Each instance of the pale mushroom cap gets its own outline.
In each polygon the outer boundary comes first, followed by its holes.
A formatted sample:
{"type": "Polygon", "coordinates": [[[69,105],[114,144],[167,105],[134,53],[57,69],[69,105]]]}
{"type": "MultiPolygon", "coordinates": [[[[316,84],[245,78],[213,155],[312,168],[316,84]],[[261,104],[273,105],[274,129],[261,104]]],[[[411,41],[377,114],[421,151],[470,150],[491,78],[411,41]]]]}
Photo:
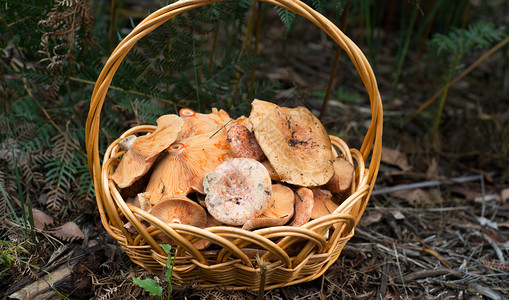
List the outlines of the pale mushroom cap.
{"type": "Polygon", "coordinates": [[[354,175],[354,167],[350,162],[345,159],[341,157],[337,157],[333,164],[334,170],[334,174],[333,176],[326,185],[326,188],[330,190],[333,193],[341,193],[348,190],[352,183],[354,175]]]}
{"type": "Polygon", "coordinates": [[[207,213],[200,205],[185,197],[176,197],[172,198],[167,198],[152,207],[151,214],[156,217],[167,223],[176,223],[190,225],[202,228],[206,226],[207,222],[207,213]]]}
{"type": "Polygon", "coordinates": [[[173,115],[164,115],[157,119],[157,127],[155,131],[149,134],[136,138],[130,138],[127,143],[121,142],[126,147],[130,149],[124,154],[120,163],[111,177],[112,180],[116,183],[119,188],[125,188],[130,186],[137,180],[149,171],[157,156],[176,140],[183,126],[183,120],[179,116],[173,115]]]}
{"type": "Polygon", "coordinates": [[[271,181],[268,172],[262,164],[255,160],[246,158],[234,158],[220,165],[212,172],[206,174],[203,182],[204,190],[207,195],[205,200],[208,211],[213,217],[219,221],[229,225],[242,225],[248,220],[259,214],[265,210],[271,195],[271,181]]]}
{"type": "Polygon", "coordinates": [[[309,189],[304,187],[300,187],[295,193],[295,207],[294,218],[291,226],[301,226],[305,224],[310,220],[313,209],[314,203],[314,199],[313,192],[309,189]]]}
{"type": "Polygon", "coordinates": [[[264,153],[258,144],[254,135],[246,126],[242,125],[235,124],[228,130],[227,135],[227,140],[229,144],[231,153],[233,157],[240,158],[250,158],[254,159],[258,161],[262,161],[265,157],[264,153]]]}
{"type": "Polygon", "coordinates": [[[311,219],[316,219],[323,216],[331,214],[339,206],[333,202],[332,198],[332,194],[327,190],[316,188],[312,189],[314,198],[314,202],[313,209],[311,215],[311,219]]]}
{"type": "Polygon", "coordinates": [[[150,202],[155,205],[161,199],[166,197],[185,196],[193,190],[203,193],[203,178],[206,173],[212,171],[223,162],[230,158],[229,150],[226,138],[225,130],[222,129],[217,132],[212,132],[190,137],[172,145],[156,166],[153,171],[146,189],[151,195],[150,202]],[[181,152],[180,148],[184,148],[181,152]]]}
{"type": "Polygon", "coordinates": [[[258,143],[277,173],[281,177],[281,181],[301,186],[313,187],[326,184],[334,174],[334,169],[332,165],[334,158],[332,152],[330,139],[320,121],[307,109],[303,107],[291,108],[280,107],[272,103],[255,99],[252,104],[252,109],[249,120],[253,126],[253,130],[258,143]]]}
{"type": "Polygon", "coordinates": [[[277,226],[285,225],[292,217],[294,213],[294,193],[290,188],[281,184],[272,184],[272,195],[265,210],[259,215],[254,218],[247,221],[242,228],[246,230],[250,230],[254,228],[277,226]]]}

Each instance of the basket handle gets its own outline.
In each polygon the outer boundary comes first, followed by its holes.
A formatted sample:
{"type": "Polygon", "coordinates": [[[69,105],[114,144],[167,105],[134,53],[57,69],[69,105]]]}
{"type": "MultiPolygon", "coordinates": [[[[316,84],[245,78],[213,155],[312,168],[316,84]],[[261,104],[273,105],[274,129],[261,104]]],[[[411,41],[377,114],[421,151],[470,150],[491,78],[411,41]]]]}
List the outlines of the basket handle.
{"type": "MultiPolygon", "coordinates": [[[[98,204],[103,203],[103,196],[101,192],[101,167],[98,140],[100,121],[100,113],[109,87],[116,71],[127,54],[137,41],[161,25],[179,14],[191,9],[218,2],[222,2],[226,0],[180,0],[158,10],[147,17],[141,22],[122,40],[109,57],[96,82],[91,99],[90,108],[86,124],[86,146],[89,169],[94,182],[98,204]]],[[[300,0],[259,0],[289,10],[311,21],[328,35],[346,52],[360,76],[369,96],[372,114],[372,120],[360,150],[365,161],[371,155],[371,161],[369,167],[369,188],[367,199],[369,199],[379,168],[381,157],[382,139],[382,103],[375,76],[368,61],[357,45],[353,42],[332,22],[300,0]]],[[[104,208],[99,205],[103,225],[110,226],[105,218],[104,208]]]]}

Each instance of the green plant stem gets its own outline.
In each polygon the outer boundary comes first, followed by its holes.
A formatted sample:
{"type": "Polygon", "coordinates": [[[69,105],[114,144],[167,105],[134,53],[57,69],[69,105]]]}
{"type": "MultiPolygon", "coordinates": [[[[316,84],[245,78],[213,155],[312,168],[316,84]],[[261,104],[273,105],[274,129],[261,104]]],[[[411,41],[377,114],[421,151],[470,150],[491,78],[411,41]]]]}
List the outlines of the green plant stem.
{"type": "Polygon", "coordinates": [[[26,62],[20,49],[15,41],[14,35],[9,24],[7,23],[2,14],[0,14],[0,19],[2,22],[6,27],[8,33],[11,38],[11,40],[13,43],[16,50],[17,51],[21,61],[22,61],[24,69],[25,67],[26,69],[26,62]]]}
{"type": "Polygon", "coordinates": [[[435,139],[437,133],[440,125],[441,115],[442,115],[446,100],[450,85],[450,81],[452,76],[449,76],[446,84],[445,89],[440,100],[440,102],[437,114],[435,118],[432,134],[432,139],[435,139]]]}
{"type": "Polygon", "coordinates": [[[18,196],[21,203],[22,213],[22,217],[25,230],[26,231],[28,227],[25,208],[25,203],[21,186],[21,182],[17,165],[17,160],[15,155],[14,148],[11,149],[13,160],[13,168],[15,172],[18,192],[18,196]]]}
{"type": "Polygon", "coordinates": [[[364,0],[363,2],[363,6],[365,21],[366,30],[368,51],[369,51],[369,58],[371,65],[373,65],[374,55],[373,50],[374,52],[373,45],[373,30],[372,26],[371,17],[370,0],[364,0]]]}
{"type": "Polygon", "coordinates": [[[112,51],[114,46],[115,31],[117,20],[117,13],[116,15],[117,7],[117,1],[115,0],[111,0],[110,11],[110,17],[109,36],[109,47],[110,51],[112,51]]]}
{"type": "Polygon", "coordinates": [[[460,62],[463,55],[461,54],[456,55],[456,56],[454,61],[450,69],[448,77],[447,75],[446,83],[444,91],[440,100],[438,111],[435,120],[432,133],[432,139],[435,139],[436,135],[437,135],[440,124],[441,118],[447,97],[448,92],[450,87],[450,83],[454,74],[455,71],[460,62]]]}
{"type": "MultiPolygon", "coordinates": [[[[126,90],[119,87],[114,86],[110,86],[109,88],[129,94],[133,94],[148,98],[151,98],[159,100],[163,102],[175,105],[182,107],[182,104],[179,104],[171,100],[163,98],[158,97],[140,92],[132,90],[126,90]]],[[[69,80],[86,84],[91,85],[95,85],[96,83],[95,82],[79,78],[74,77],[70,77],[69,80]]]]}
{"type": "MultiPolygon", "coordinates": [[[[255,8],[256,6],[257,0],[252,0],[250,10],[250,14],[249,14],[247,26],[243,41],[241,48],[241,55],[246,51],[248,46],[249,40],[251,37],[252,32],[253,28],[255,12],[256,12],[255,8]]],[[[231,96],[228,101],[227,106],[227,107],[231,107],[233,103],[233,98],[234,100],[237,96],[238,87],[240,79],[240,70],[237,70],[235,77],[235,82],[233,86],[233,91],[231,96]]]]}
{"type": "MultiPolygon", "coordinates": [[[[327,89],[321,108],[319,116],[320,121],[325,115],[325,114],[332,89],[334,85],[335,77],[339,64],[340,55],[342,49],[338,45],[336,52],[334,61],[329,80],[327,89]]],[[[345,11],[343,16],[342,27],[342,31],[346,31],[348,17],[350,6],[350,1],[348,1],[345,7],[345,11]]]]}
{"type": "Polygon", "coordinates": [[[398,60],[395,78],[393,82],[392,87],[391,100],[394,99],[396,91],[397,85],[398,85],[403,66],[410,43],[411,38],[412,36],[412,32],[416,22],[419,9],[419,5],[420,4],[416,3],[410,19],[410,23],[407,27],[407,32],[404,44],[400,52],[398,52],[398,60]]]}
{"type": "Polygon", "coordinates": [[[438,91],[424,103],[407,119],[407,123],[414,119],[418,115],[436,100],[439,96],[443,94],[446,89],[460,81],[464,77],[476,68],[494,53],[509,43],[509,36],[508,36],[485,53],[480,57],[471,65],[461,73],[453,79],[449,81],[447,85],[443,87],[438,91]]]}
{"type": "MultiPolygon", "coordinates": [[[[256,58],[258,54],[259,48],[260,35],[261,31],[262,19],[263,10],[262,9],[262,2],[258,1],[258,6],[256,22],[255,37],[255,41],[253,57],[256,58]]],[[[253,96],[254,92],[255,76],[256,66],[253,66],[251,70],[250,84],[249,97],[250,98],[253,96]]]]}
{"type": "Polygon", "coordinates": [[[47,274],[49,282],[48,284],[53,291],[64,300],[69,300],[69,298],[64,295],[54,286],[51,273],[38,266],[26,261],[20,259],[19,261],[26,264],[31,267],[37,270],[37,271],[41,271],[46,274],[47,274]]]}
{"type": "Polygon", "coordinates": [[[0,184],[0,191],[4,197],[8,206],[12,213],[14,217],[16,222],[21,229],[22,227],[22,225],[20,220],[17,215],[13,206],[8,197],[8,196],[5,191],[3,187],[0,184]]]}
{"type": "Polygon", "coordinates": [[[423,54],[425,52],[426,44],[429,38],[430,33],[437,15],[437,13],[442,4],[442,0],[434,0],[434,5],[431,11],[426,18],[421,24],[417,35],[417,39],[421,41],[418,55],[416,61],[420,61],[423,54]]]}
{"type": "Polygon", "coordinates": [[[218,36],[219,35],[220,21],[221,20],[220,17],[216,23],[213,35],[213,40],[209,58],[208,71],[211,72],[212,70],[213,63],[215,51],[216,51],[218,36]]]}

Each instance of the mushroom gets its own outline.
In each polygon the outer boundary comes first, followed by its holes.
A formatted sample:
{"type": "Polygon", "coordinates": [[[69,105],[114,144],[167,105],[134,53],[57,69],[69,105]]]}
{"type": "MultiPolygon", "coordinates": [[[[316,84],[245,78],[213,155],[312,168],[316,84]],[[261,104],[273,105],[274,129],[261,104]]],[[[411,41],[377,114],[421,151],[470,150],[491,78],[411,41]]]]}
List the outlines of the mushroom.
{"type": "Polygon", "coordinates": [[[271,196],[271,181],[268,173],[265,167],[256,160],[247,158],[233,158],[220,165],[212,172],[206,174],[203,182],[204,190],[207,195],[205,200],[208,211],[214,218],[223,223],[230,225],[242,225],[248,220],[258,215],[265,210],[271,196]]]}
{"type": "Polygon", "coordinates": [[[331,214],[338,206],[338,205],[334,203],[332,199],[332,195],[330,191],[318,188],[312,189],[314,202],[312,211],[311,216],[312,219],[316,219],[323,216],[331,214]]]}
{"type": "Polygon", "coordinates": [[[125,153],[120,163],[111,177],[112,180],[116,183],[119,188],[125,188],[132,185],[138,179],[148,172],[158,155],[175,141],[184,124],[183,120],[179,116],[173,115],[164,115],[157,119],[157,129],[153,132],[137,138],[133,136],[127,137],[120,142],[121,147],[128,149],[125,153]]]}
{"type": "Polygon", "coordinates": [[[246,127],[252,132],[252,127],[251,123],[250,123],[248,118],[242,115],[242,116],[236,119],[235,118],[235,123],[239,125],[242,125],[246,127]]]}
{"type": "Polygon", "coordinates": [[[261,162],[267,170],[269,173],[271,180],[280,181],[281,179],[281,178],[276,172],[274,168],[270,163],[268,160],[265,160],[261,162]]]}
{"type": "Polygon", "coordinates": [[[310,189],[304,187],[300,187],[295,193],[295,207],[294,218],[291,226],[301,226],[305,224],[310,220],[313,209],[314,204],[314,200],[313,193],[310,189]]]}
{"type": "MultiPolygon", "coordinates": [[[[199,250],[205,250],[211,243],[211,241],[207,239],[201,239],[196,242],[192,244],[199,250]]],[[[217,226],[221,225],[222,224],[215,219],[209,214],[207,214],[207,223],[205,227],[205,228],[217,226]]]]}
{"type": "Polygon", "coordinates": [[[334,170],[334,174],[332,178],[328,182],[325,186],[330,191],[335,194],[340,194],[342,195],[348,191],[352,184],[353,179],[354,175],[354,168],[352,164],[346,159],[341,157],[337,157],[333,164],[334,170]]]}
{"type": "Polygon", "coordinates": [[[160,219],[166,223],[174,223],[191,225],[193,226],[202,228],[206,226],[207,222],[207,214],[203,207],[196,203],[186,197],[169,197],[164,199],[157,204],[153,206],[150,212],[152,215],[160,219]]]}
{"type": "Polygon", "coordinates": [[[274,184],[272,187],[272,195],[266,208],[263,213],[249,220],[243,225],[242,229],[249,230],[260,227],[279,226],[286,224],[290,220],[294,213],[294,193],[290,188],[281,184],[274,184]]]}
{"type": "Polygon", "coordinates": [[[284,108],[268,102],[255,99],[252,103],[252,109],[249,119],[253,127],[254,133],[258,143],[277,173],[281,177],[281,181],[300,186],[312,187],[326,184],[334,174],[333,163],[334,159],[331,148],[331,141],[320,121],[307,109],[303,107],[291,108],[284,108]]]}
{"type": "Polygon", "coordinates": [[[264,153],[258,144],[254,135],[246,126],[242,125],[234,124],[228,131],[227,136],[227,140],[229,144],[231,153],[233,157],[240,158],[250,158],[254,159],[258,161],[262,161],[265,157],[264,153]]]}
{"type": "Polygon", "coordinates": [[[184,125],[182,131],[180,135],[180,139],[184,139],[192,136],[210,132],[218,129],[223,126],[230,121],[229,115],[223,110],[218,111],[215,107],[210,114],[205,114],[197,113],[192,110],[188,108],[184,108],[179,111],[180,116],[184,119],[184,125]]]}
{"type": "Polygon", "coordinates": [[[150,194],[146,193],[140,193],[134,198],[133,205],[138,207],[146,211],[150,211],[152,206],[151,205],[149,200],[150,196],[150,194]]]}
{"type": "MultiPolygon", "coordinates": [[[[201,228],[205,227],[207,225],[208,217],[206,212],[202,206],[185,197],[169,197],[164,199],[152,207],[151,214],[168,224],[174,223],[190,225],[201,228]]],[[[158,237],[162,242],[171,244],[171,240],[164,234],[159,234],[158,237]]]]}
{"type": "Polygon", "coordinates": [[[214,133],[207,133],[190,137],[172,145],[164,152],[166,152],[154,169],[146,189],[151,195],[150,202],[154,204],[158,203],[162,198],[166,197],[185,196],[193,190],[203,193],[203,178],[206,173],[212,171],[219,165],[230,158],[225,130],[221,130],[214,133]]]}

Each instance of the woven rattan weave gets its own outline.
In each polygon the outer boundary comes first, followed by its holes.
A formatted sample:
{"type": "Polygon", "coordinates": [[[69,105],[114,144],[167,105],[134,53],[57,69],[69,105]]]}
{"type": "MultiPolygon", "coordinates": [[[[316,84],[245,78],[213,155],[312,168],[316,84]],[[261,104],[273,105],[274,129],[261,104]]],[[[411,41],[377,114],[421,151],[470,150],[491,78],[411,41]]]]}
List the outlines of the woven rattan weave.
{"type": "Polygon", "coordinates": [[[100,113],[109,87],[117,69],[132,47],[143,37],[178,14],[194,8],[222,1],[218,0],[180,0],[153,13],[143,20],[112,52],[97,80],[91,100],[91,104],[86,126],[86,146],[90,171],[93,177],[98,208],[103,225],[108,233],[115,238],[133,262],[152,272],[160,272],[165,263],[167,256],[155,239],[155,235],[164,234],[177,244],[177,256],[173,274],[173,283],[183,285],[197,283],[204,288],[249,289],[257,290],[260,285],[261,275],[259,262],[266,264],[266,270],[264,274],[265,290],[310,281],[320,276],[336,261],[346,243],[354,235],[354,228],[362,216],[375,182],[380,163],[382,126],[382,105],[375,77],[367,60],[358,47],[329,20],[299,0],[261,0],[298,14],[314,23],[337,43],[351,59],[369,95],[372,114],[372,120],[360,150],[351,149],[339,138],[331,136],[331,140],[343,156],[356,166],[355,177],[351,195],[332,213],[310,222],[301,227],[281,226],[248,231],[226,226],[219,226],[202,229],[188,225],[174,224],[168,225],[139,208],[126,204],[110,177],[118,164],[123,152],[119,150],[118,141],[131,134],[152,132],[156,126],[138,126],[127,131],[109,146],[101,163],[99,152],[100,113]],[[201,239],[207,239],[214,245],[213,250],[199,251],[192,244],[201,239]],[[129,232],[124,225],[129,222],[132,227],[129,232]],[[364,167],[369,158],[369,168],[364,167]]]}

